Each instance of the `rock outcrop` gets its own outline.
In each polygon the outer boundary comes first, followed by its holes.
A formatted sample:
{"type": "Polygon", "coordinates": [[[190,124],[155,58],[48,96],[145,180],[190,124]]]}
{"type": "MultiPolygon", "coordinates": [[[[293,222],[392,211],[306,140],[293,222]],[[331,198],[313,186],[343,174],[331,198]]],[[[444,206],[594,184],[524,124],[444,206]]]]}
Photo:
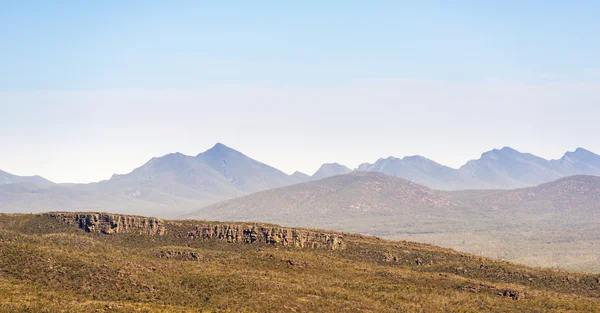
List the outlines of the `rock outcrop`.
{"type": "Polygon", "coordinates": [[[97,232],[106,234],[121,233],[134,233],[148,235],[153,235],[162,236],[165,232],[165,223],[162,219],[145,217],[102,213],[83,213],[54,212],[42,214],[48,216],[62,223],[74,225],[87,232],[97,232]]]}
{"type": "MultiPolygon", "coordinates": [[[[337,233],[298,229],[256,224],[213,224],[191,226],[187,232],[187,238],[191,240],[197,239],[204,240],[216,239],[232,243],[259,243],[300,248],[315,248],[333,250],[339,250],[344,248],[343,236],[337,233]]],[[[182,226],[177,223],[154,218],[104,213],[84,213],[53,212],[41,214],[52,218],[61,223],[75,226],[87,232],[94,232],[106,234],[116,234],[131,233],[155,236],[161,236],[165,234],[167,225],[182,226]]],[[[164,257],[168,257],[169,253],[165,253],[164,257]]]]}
{"type": "Polygon", "coordinates": [[[188,237],[194,239],[198,238],[204,240],[215,239],[233,243],[236,242],[251,243],[260,242],[265,244],[287,246],[301,248],[321,248],[331,250],[338,250],[344,248],[343,236],[339,234],[297,229],[248,224],[244,225],[238,224],[210,224],[206,225],[198,225],[195,230],[188,233],[188,237]]]}
{"type": "Polygon", "coordinates": [[[153,256],[158,257],[156,258],[170,259],[186,261],[199,261],[201,258],[200,253],[196,251],[187,250],[179,249],[161,249],[153,253],[153,256]]]}

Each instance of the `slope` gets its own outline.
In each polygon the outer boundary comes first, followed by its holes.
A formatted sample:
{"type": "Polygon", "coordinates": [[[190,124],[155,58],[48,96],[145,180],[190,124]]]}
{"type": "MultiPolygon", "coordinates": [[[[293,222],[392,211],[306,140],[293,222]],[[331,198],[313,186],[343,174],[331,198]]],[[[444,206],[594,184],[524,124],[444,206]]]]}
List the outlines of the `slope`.
{"type": "Polygon", "coordinates": [[[379,159],[374,164],[365,163],[360,165],[357,170],[362,171],[380,172],[392,176],[409,180],[432,188],[441,189],[452,189],[468,184],[460,179],[459,175],[456,170],[440,164],[421,156],[408,156],[401,159],[393,157],[379,159]]]}
{"type": "Polygon", "coordinates": [[[112,176],[110,180],[87,184],[57,185],[42,186],[29,184],[25,186],[0,189],[0,212],[40,212],[50,210],[74,211],[83,210],[109,210],[129,214],[142,214],[169,217],[176,216],[195,208],[240,196],[253,192],[296,183],[300,180],[251,158],[218,142],[214,147],[195,157],[177,153],[173,153],[153,158],[143,165],[126,174],[112,176]]]}
{"type": "Polygon", "coordinates": [[[391,242],[372,237],[323,231],[283,228],[275,225],[253,224],[230,224],[196,221],[166,221],[150,218],[104,214],[68,214],[55,213],[42,215],[0,215],[0,312],[77,312],[88,311],[133,312],[395,312],[600,312],[598,276],[532,268],[483,258],[433,246],[408,242],[391,242]],[[287,232],[314,238],[302,246],[286,246],[284,241],[276,241],[287,232]],[[236,240],[253,238],[226,235],[238,229],[269,235],[244,242],[236,240]],[[321,242],[321,237],[336,238],[340,244],[336,249],[308,244],[321,242]]]}
{"type": "Polygon", "coordinates": [[[457,170],[440,164],[421,156],[412,156],[401,158],[390,157],[378,160],[372,164],[368,163],[361,164],[356,170],[380,172],[396,177],[403,178],[432,188],[444,190],[485,189],[509,189],[529,187],[548,182],[564,177],[576,175],[600,175],[600,156],[582,148],[578,148],[572,152],[566,152],[563,157],[557,160],[547,160],[529,153],[523,153],[509,147],[505,147],[501,149],[494,149],[483,153],[479,159],[471,160],[457,170]]]}
{"type": "Polygon", "coordinates": [[[0,185],[13,184],[19,184],[23,183],[30,184],[34,184],[39,187],[43,188],[48,187],[55,185],[54,183],[38,175],[34,176],[19,176],[8,173],[0,170],[0,185]]]}
{"type": "Polygon", "coordinates": [[[600,225],[600,177],[590,176],[574,176],[536,187],[513,190],[476,190],[449,192],[433,190],[401,179],[378,173],[357,172],[349,174],[257,193],[209,206],[185,215],[188,218],[271,222],[297,226],[307,226],[370,234],[396,239],[408,239],[432,243],[497,258],[517,261],[537,266],[552,266],[574,269],[600,271],[600,252],[594,248],[600,241],[600,235],[595,231],[600,225]]]}

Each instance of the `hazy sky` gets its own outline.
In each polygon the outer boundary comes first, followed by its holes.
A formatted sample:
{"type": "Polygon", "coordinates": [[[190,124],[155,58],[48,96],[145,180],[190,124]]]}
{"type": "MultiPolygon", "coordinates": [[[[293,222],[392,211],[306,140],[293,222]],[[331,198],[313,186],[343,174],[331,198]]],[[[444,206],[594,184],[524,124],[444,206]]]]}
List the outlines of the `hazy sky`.
{"type": "Polygon", "coordinates": [[[596,1],[411,1],[232,1],[226,2],[192,1],[50,1],[4,0],[0,4],[0,169],[19,175],[38,174],[58,182],[86,182],[107,179],[114,173],[126,173],[155,156],[177,151],[193,156],[221,142],[289,173],[299,170],[312,174],[322,163],[336,161],[351,167],[383,157],[420,154],[454,168],[490,149],[508,146],[552,159],[580,146],[600,153],[600,3],[596,1]]]}

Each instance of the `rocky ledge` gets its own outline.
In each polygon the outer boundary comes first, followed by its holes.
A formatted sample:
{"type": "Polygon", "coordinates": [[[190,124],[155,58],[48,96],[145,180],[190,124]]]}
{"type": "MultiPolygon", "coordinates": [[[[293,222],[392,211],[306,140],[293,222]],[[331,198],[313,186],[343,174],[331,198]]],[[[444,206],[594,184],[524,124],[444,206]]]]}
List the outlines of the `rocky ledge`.
{"type": "Polygon", "coordinates": [[[188,237],[194,239],[208,240],[215,239],[232,243],[236,242],[251,243],[260,242],[271,245],[277,245],[301,248],[322,248],[330,250],[338,250],[344,248],[343,236],[339,234],[297,229],[257,225],[247,224],[210,224],[206,225],[198,225],[195,230],[189,232],[188,237]]]}
{"type": "MultiPolygon", "coordinates": [[[[252,224],[220,224],[213,223],[207,224],[190,225],[187,232],[187,240],[220,240],[231,243],[261,243],[270,245],[303,248],[319,248],[331,250],[339,250],[344,248],[343,236],[339,233],[279,227],[270,225],[252,224]]],[[[181,226],[181,223],[165,221],[157,218],[103,213],[86,213],[53,212],[40,215],[50,217],[61,223],[75,226],[87,232],[94,232],[106,234],[113,234],[132,233],[155,236],[165,235],[167,225],[181,226]]]]}
{"type": "Polygon", "coordinates": [[[157,218],[133,216],[103,213],[83,213],[53,212],[42,215],[48,216],[62,223],[71,225],[75,225],[87,232],[98,232],[106,234],[121,233],[134,233],[148,235],[153,235],[162,236],[165,232],[165,222],[157,218]]]}

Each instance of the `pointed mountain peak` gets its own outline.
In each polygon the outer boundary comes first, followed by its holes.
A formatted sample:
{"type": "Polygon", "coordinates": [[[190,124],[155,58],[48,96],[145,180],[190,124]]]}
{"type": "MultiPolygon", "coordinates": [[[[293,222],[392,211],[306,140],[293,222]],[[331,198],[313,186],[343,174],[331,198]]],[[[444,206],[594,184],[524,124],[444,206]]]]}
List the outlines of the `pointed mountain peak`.
{"type": "Polygon", "coordinates": [[[596,154],[588,150],[581,147],[579,147],[573,152],[576,154],[596,154]]]}
{"type": "Polygon", "coordinates": [[[233,154],[241,155],[242,153],[219,142],[218,142],[211,148],[202,153],[198,154],[198,157],[202,156],[215,157],[222,157],[233,154]]]}
{"type": "Polygon", "coordinates": [[[230,149],[229,147],[219,142],[218,142],[210,149],[208,150],[217,150],[226,149],[230,149]]]}
{"type": "Polygon", "coordinates": [[[229,147],[219,142],[217,142],[214,146],[206,151],[205,152],[219,151],[228,150],[234,150],[229,147]]]}

